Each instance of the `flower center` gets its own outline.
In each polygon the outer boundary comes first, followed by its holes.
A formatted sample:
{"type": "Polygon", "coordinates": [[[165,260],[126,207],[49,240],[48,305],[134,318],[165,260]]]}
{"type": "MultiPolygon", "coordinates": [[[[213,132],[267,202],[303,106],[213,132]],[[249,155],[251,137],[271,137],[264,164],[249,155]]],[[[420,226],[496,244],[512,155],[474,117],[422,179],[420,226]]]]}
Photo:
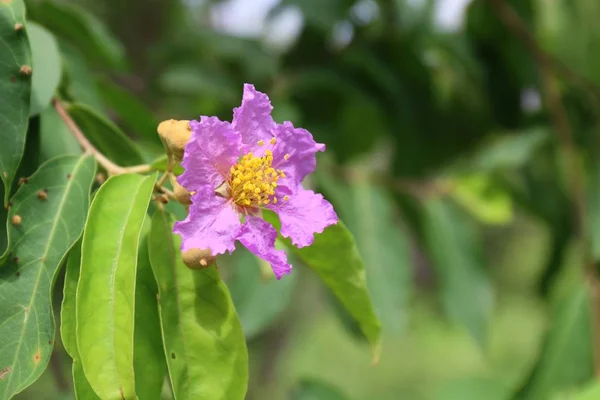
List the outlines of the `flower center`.
{"type": "Polygon", "coordinates": [[[264,157],[255,157],[252,152],[243,156],[237,164],[231,167],[229,181],[230,191],[230,195],[234,202],[241,206],[260,206],[269,204],[271,202],[276,203],[277,199],[274,195],[278,179],[285,176],[282,170],[277,170],[272,167],[273,157],[271,150],[266,150],[264,157]]]}

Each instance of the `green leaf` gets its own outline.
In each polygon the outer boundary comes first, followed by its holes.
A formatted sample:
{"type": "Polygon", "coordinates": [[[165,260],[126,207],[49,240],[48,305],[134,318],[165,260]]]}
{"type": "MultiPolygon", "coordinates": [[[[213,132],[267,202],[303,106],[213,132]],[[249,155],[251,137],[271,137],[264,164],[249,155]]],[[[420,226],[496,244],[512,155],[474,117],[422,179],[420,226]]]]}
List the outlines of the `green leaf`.
{"type": "Polygon", "coordinates": [[[491,283],[482,268],[484,264],[481,254],[480,244],[477,239],[477,233],[463,214],[452,205],[443,199],[428,199],[424,204],[424,236],[431,260],[440,280],[442,304],[447,315],[454,321],[464,325],[479,345],[483,346],[486,340],[490,315],[492,310],[493,298],[491,283]]]}
{"type": "Polygon", "coordinates": [[[303,379],[294,389],[291,398],[293,400],[346,400],[349,398],[344,395],[336,388],[331,385],[319,380],[313,379],[303,379]]]}
{"type": "MultiPolygon", "coordinates": [[[[261,271],[263,261],[244,248],[240,247],[228,258],[224,257],[220,261],[228,265],[227,282],[233,300],[241,321],[245,336],[249,339],[259,334],[273,322],[289,304],[292,298],[293,291],[297,281],[297,274],[291,274],[282,280],[277,281],[272,273],[267,277],[261,271]]],[[[270,270],[270,266],[266,267],[270,270]]]]}
{"type": "Polygon", "coordinates": [[[81,148],[77,141],[53,107],[44,110],[40,115],[40,129],[39,160],[43,162],[58,156],[70,154],[78,155],[82,153],[81,148]]]}
{"type": "Polygon", "coordinates": [[[80,50],[94,64],[102,67],[113,68],[123,68],[125,52],[122,45],[105,27],[101,21],[81,7],[72,4],[58,3],[50,1],[31,3],[30,17],[45,26],[56,34],[68,40],[80,50]]]}
{"type": "Polygon", "coordinates": [[[406,234],[401,229],[401,221],[394,211],[394,205],[386,193],[367,181],[357,182],[350,187],[341,184],[333,178],[320,173],[319,178],[354,236],[363,259],[369,261],[366,265],[367,286],[377,313],[386,331],[401,334],[405,328],[407,304],[410,296],[412,284],[412,267],[406,234]]]}
{"type": "Polygon", "coordinates": [[[592,166],[589,178],[589,189],[587,194],[588,196],[589,221],[588,226],[590,230],[591,241],[591,251],[593,259],[596,261],[600,260],[600,163],[596,163],[592,166]]]}
{"type": "Polygon", "coordinates": [[[136,380],[136,391],[139,398],[144,400],[161,399],[161,393],[166,374],[166,364],[162,341],[158,305],[158,288],[150,264],[148,245],[148,237],[151,225],[150,220],[146,219],[143,226],[139,249],[135,299],[135,323],[134,346],[134,368],[136,380]]]}
{"type": "Polygon", "coordinates": [[[158,146],[161,150],[163,146],[157,133],[157,129],[159,122],[151,111],[141,102],[129,92],[121,87],[107,80],[103,80],[99,86],[101,94],[107,106],[117,113],[125,126],[137,134],[144,141],[158,146]]]}
{"type": "Polygon", "coordinates": [[[55,39],[51,33],[43,27],[33,22],[29,22],[27,26],[27,31],[31,47],[33,61],[32,70],[33,68],[31,95],[31,108],[29,112],[30,116],[37,115],[48,106],[59,85],[62,73],[62,65],[58,45],[55,39]]]}
{"type": "Polygon", "coordinates": [[[149,239],[149,248],[151,265],[159,287],[159,307],[165,351],[170,378],[176,399],[244,399],[248,383],[248,356],[242,328],[227,288],[221,280],[218,271],[213,267],[202,270],[191,270],[183,264],[179,250],[181,241],[179,236],[172,233],[173,218],[160,212],[156,212],[152,220],[152,227],[149,239]]]}
{"type": "Polygon", "coordinates": [[[77,322],[77,342],[84,373],[98,397],[109,399],[116,398],[135,399],[134,376],[134,314],[137,255],[142,226],[153,190],[156,175],[145,177],[133,174],[125,174],[111,177],[97,192],[90,208],[82,243],[81,271],[77,292],[76,316],[77,322]]]}
{"type": "Polygon", "coordinates": [[[72,372],[75,396],[79,400],[95,400],[99,399],[95,393],[84,375],[77,346],[76,335],[76,299],[77,287],[79,279],[81,256],[81,239],[70,251],[66,267],[65,281],[63,289],[63,299],[61,309],[61,335],[63,346],[73,360],[72,372]]]}
{"type": "MultiPolygon", "coordinates": [[[[166,155],[163,155],[151,162],[150,166],[153,170],[158,171],[166,171],[167,167],[167,160],[168,160],[166,155]]],[[[173,173],[178,176],[182,174],[184,170],[183,169],[180,164],[178,164],[173,167],[173,173]]]]}
{"type": "Polygon", "coordinates": [[[593,377],[593,355],[590,319],[591,314],[589,306],[590,302],[590,296],[587,285],[581,281],[578,285],[574,285],[568,293],[559,300],[540,357],[531,377],[522,392],[522,398],[534,400],[550,398],[551,395],[562,389],[568,389],[586,382],[593,377]]]}
{"type": "Polygon", "coordinates": [[[600,382],[596,381],[591,385],[590,385],[583,390],[582,392],[577,395],[573,397],[573,400],[596,400],[600,398],[600,382]]]}
{"type": "Polygon", "coordinates": [[[118,127],[88,106],[81,104],[74,104],[68,106],[68,112],[79,127],[94,146],[110,159],[121,165],[133,165],[142,164],[144,161],[138,149],[135,145],[118,127]]]}
{"type": "Polygon", "coordinates": [[[0,1],[0,53],[2,57],[0,64],[0,92],[3,96],[0,100],[0,142],[0,178],[5,186],[4,204],[6,205],[10,196],[10,189],[24,150],[30,107],[31,76],[21,72],[22,67],[31,67],[31,57],[29,49],[29,44],[25,28],[25,7],[22,0],[0,1]],[[15,29],[20,25],[21,29],[15,29]]]}
{"type": "Polygon", "coordinates": [[[496,379],[475,377],[470,377],[450,381],[441,386],[436,392],[434,399],[437,400],[479,400],[483,399],[488,400],[507,400],[511,399],[512,394],[510,389],[496,379]]]}
{"type": "MultiPolygon", "coordinates": [[[[316,273],[335,295],[358,323],[364,335],[372,346],[373,358],[374,363],[378,361],[381,348],[381,324],[375,312],[369,292],[367,288],[365,266],[359,252],[353,236],[341,221],[325,229],[323,233],[315,235],[314,243],[310,246],[299,249],[292,245],[288,239],[283,240],[291,251],[316,273]]],[[[272,213],[264,213],[265,218],[279,230],[280,223],[272,213]]]]}
{"type": "Polygon", "coordinates": [[[62,41],[60,46],[64,61],[66,86],[64,90],[67,100],[72,100],[78,103],[82,103],[88,105],[93,109],[99,111],[104,109],[104,105],[97,88],[96,80],[81,53],[74,47],[62,41]]]}
{"type": "Polygon", "coordinates": [[[0,369],[9,371],[0,382],[0,399],[8,399],[28,386],[39,377],[47,365],[54,344],[54,320],[51,301],[51,291],[56,270],[81,233],[88,208],[90,187],[95,176],[95,162],[91,156],[63,156],[43,164],[36,173],[29,178],[28,183],[22,185],[11,200],[12,206],[9,211],[9,221],[19,215],[21,224],[12,224],[8,227],[10,258],[0,269],[0,335],[2,342],[0,349],[0,369]],[[46,195],[45,201],[38,197],[40,192],[46,195]]]}

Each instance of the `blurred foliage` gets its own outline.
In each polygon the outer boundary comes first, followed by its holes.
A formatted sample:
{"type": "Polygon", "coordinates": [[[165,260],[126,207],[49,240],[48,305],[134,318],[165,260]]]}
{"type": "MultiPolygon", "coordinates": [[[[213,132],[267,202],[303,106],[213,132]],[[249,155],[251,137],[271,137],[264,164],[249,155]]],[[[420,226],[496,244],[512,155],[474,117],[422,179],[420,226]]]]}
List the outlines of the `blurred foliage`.
{"type": "MultiPolygon", "coordinates": [[[[288,120],[311,131],[328,149],[311,184],[325,193],[356,238],[359,251],[367,263],[368,288],[383,326],[383,354],[378,366],[369,366],[369,351],[358,329],[310,272],[298,269],[284,282],[270,282],[250,254],[241,252],[223,261],[223,270],[250,346],[250,399],[432,399],[436,400],[595,399],[594,349],[600,342],[591,313],[599,311],[590,292],[590,263],[600,258],[600,125],[600,31],[597,27],[600,5],[597,0],[472,0],[465,10],[463,22],[457,29],[443,29],[437,13],[443,0],[281,0],[270,11],[265,25],[271,27],[289,11],[302,16],[299,32],[289,45],[274,45],[283,33],[271,28],[257,37],[236,37],[223,32],[213,15],[223,1],[143,0],[28,0],[28,17],[34,22],[33,62],[57,63],[56,74],[43,79],[48,88],[33,95],[46,98],[61,75],[60,95],[75,104],[69,109],[93,142],[113,159],[127,165],[153,160],[161,166],[155,132],[157,120],[215,115],[229,121],[245,81],[270,95],[278,122],[288,120]],[[572,134],[572,144],[558,123],[543,76],[549,73],[572,134]],[[54,45],[60,49],[61,61],[39,55],[54,45]],[[506,6],[518,20],[525,33],[506,21],[506,6]],[[549,57],[541,60],[529,43],[531,38],[549,57]]],[[[53,110],[32,107],[31,114],[40,113],[38,144],[27,144],[41,162],[57,155],[80,152],[53,110]]],[[[47,399],[68,398],[71,388],[55,389],[56,368],[52,368],[34,385],[16,398],[47,399]]]]}

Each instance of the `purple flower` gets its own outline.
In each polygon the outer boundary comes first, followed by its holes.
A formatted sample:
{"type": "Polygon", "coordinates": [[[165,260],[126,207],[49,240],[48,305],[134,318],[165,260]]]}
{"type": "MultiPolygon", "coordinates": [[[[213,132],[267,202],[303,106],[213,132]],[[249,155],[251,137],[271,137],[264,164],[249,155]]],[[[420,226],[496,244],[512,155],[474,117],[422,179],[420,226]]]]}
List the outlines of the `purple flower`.
{"type": "Polygon", "coordinates": [[[282,124],[275,123],[271,116],[272,107],[268,96],[255,90],[253,85],[245,84],[241,107],[234,109],[233,122],[222,122],[218,118],[201,116],[200,122],[190,121],[191,137],[185,148],[182,164],[186,171],[178,178],[180,184],[193,194],[188,217],[174,225],[174,232],[182,236],[182,248],[184,252],[194,248],[209,249],[215,255],[234,250],[236,239],[258,256],[270,263],[277,278],[292,271],[284,251],[275,249],[276,229],[261,218],[262,209],[268,209],[277,213],[280,219],[282,236],[290,238],[293,244],[299,247],[310,246],[314,240],[314,234],[322,232],[327,226],[337,223],[337,216],[332,206],[321,195],[302,188],[301,181],[316,168],[316,151],[325,151],[325,145],[316,143],[308,130],[294,127],[289,121],[282,124]]]}

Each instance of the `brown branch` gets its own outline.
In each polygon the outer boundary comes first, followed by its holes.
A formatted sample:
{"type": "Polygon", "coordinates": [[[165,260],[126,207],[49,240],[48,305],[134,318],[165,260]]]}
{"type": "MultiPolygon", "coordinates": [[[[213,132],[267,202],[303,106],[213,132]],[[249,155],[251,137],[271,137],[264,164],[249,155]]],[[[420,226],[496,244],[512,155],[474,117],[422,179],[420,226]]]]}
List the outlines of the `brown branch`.
{"type": "Polygon", "coordinates": [[[597,90],[596,85],[588,81],[571,70],[560,62],[544,52],[518,15],[504,0],[488,0],[497,12],[498,16],[507,28],[522,41],[537,63],[540,71],[543,96],[559,139],[565,160],[570,188],[570,192],[573,209],[576,235],[583,239],[585,250],[585,257],[582,268],[591,292],[590,302],[592,326],[592,339],[594,351],[595,376],[600,377],[600,283],[592,256],[589,236],[587,212],[586,191],[583,179],[585,173],[580,161],[573,137],[573,133],[561,95],[553,74],[560,75],[574,83],[597,90]]]}
{"type": "Polygon", "coordinates": [[[53,104],[58,114],[72,133],[84,151],[94,156],[97,162],[107,171],[109,175],[115,175],[127,173],[140,173],[149,172],[153,169],[148,165],[141,165],[129,167],[122,167],[112,162],[105,156],[92,144],[89,141],[68,113],[58,98],[53,98],[53,104]]]}

